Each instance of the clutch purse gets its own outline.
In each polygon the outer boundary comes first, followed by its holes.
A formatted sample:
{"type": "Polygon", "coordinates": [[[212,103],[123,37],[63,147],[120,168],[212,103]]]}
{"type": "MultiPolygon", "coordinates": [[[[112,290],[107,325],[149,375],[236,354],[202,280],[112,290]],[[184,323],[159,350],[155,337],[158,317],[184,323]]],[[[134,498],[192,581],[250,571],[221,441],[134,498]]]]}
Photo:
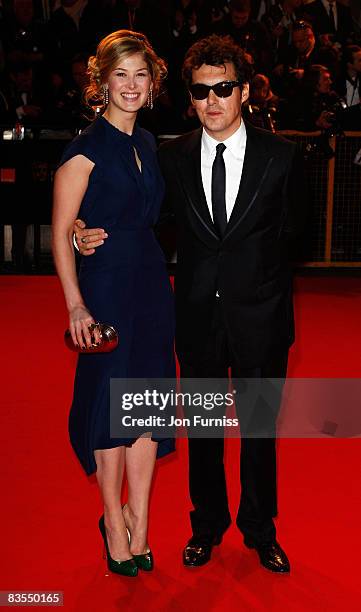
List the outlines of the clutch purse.
{"type": "Polygon", "coordinates": [[[64,336],[64,340],[67,347],[71,350],[78,353],[92,354],[97,353],[107,353],[113,351],[118,345],[118,334],[114,327],[109,325],[97,322],[89,326],[89,331],[93,332],[96,327],[99,331],[100,337],[100,344],[96,344],[92,333],[92,345],[89,349],[87,346],[84,350],[81,346],[75,346],[72,339],[71,334],[69,329],[66,330],[64,336]]]}

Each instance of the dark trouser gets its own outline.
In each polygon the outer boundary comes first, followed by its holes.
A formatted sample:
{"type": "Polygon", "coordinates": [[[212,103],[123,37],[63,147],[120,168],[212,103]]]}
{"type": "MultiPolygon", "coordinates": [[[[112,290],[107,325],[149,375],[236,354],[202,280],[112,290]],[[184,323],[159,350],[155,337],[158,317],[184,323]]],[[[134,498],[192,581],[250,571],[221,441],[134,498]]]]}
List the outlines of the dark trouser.
{"type": "MultiPolygon", "coordinates": [[[[280,400],[280,395],[273,401],[264,421],[268,437],[243,437],[241,444],[241,496],[236,522],[240,530],[247,538],[259,543],[274,539],[276,533],[273,519],[277,514],[276,465],[276,442],[274,435],[280,400]]],[[[231,521],[228,504],[223,458],[224,446],[224,438],[210,438],[206,439],[189,437],[189,483],[191,499],[194,509],[190,512],[193,535],[214,537],[222,534],[228,527],[231,521]]],[[[222,321],[221,306],[217,301],[213,330],[205,351],[204,361],[198,366],[181,363],[181,378],[227,378],[230,365],[233,379],[240,378],[271,378],[284,379],[286,375],[288,350],[284,350],[263,366],[256,368],[243,368],[237,362],[237,355],[233,354],[227,339],[227,333],[222,321]]],[[[236,409],[242,432],[246,431],[252,432],[248,414],[245,422],[241,402],[236,402],[236,409]]],[[[257,408],[264,409],[267,404],[257,408]]]]}
{"type": "Polygon", "coordinates": [[[12,260],[15,265],[17,269],[21,271],[27,268],[31,269],[31,262],[29,261],[29,257],[26,252],[26,240],[27,232],[29,225],[27,224],[16,224],[11,226],[12,228],[12,260]]]}

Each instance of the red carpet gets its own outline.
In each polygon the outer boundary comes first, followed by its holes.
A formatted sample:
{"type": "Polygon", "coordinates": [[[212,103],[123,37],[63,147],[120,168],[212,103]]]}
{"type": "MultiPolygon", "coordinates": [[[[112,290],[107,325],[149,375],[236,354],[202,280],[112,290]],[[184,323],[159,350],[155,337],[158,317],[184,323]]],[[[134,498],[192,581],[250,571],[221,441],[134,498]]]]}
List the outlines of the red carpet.
{"type": "MultiPolygon", "coordinates": [[[[81,612],[127,610],[179,610],[322,611],[355,611],[360,609],[361,593],[360,578],[361,440],[280,440],[279,445],[279,504],[278,535],[292,562],[291,576],[273,575],[260,567],[255,553],[244,548],[241,536],[234,526],[229,529],[221,546],[215,549],[212,562],[203,568],[187,569],[181,565],[181,550],[189,535],[187,483],[187,458],[185,441],[180,441],[175,455],[160,462],[152,497],[150,539],[156,561],[156,569],[133,580],[106,574],[97,522],[101,507],[95,480],[86,478],[76,460],[67,438],[67,419],[72,387],[74,356],[63,347],[62,331],[68,322],[58,280],[52,277],[5,277],[0,278],[1,303],[0,308],[2,365],[0,446],[1,450],[1,553],[0,590],[60,590],[64,592],[64,608],[81,612]]],[[[302,377],[361,377],[360,345],[361,280],[349,278],[305,278],[296,281],[297,343],[291,352],[290,375],[302,377]]],[[[239,495],[238,476],[238,440],[228,440],[226,453],[231,507],[234,516],[239,495]]]]}

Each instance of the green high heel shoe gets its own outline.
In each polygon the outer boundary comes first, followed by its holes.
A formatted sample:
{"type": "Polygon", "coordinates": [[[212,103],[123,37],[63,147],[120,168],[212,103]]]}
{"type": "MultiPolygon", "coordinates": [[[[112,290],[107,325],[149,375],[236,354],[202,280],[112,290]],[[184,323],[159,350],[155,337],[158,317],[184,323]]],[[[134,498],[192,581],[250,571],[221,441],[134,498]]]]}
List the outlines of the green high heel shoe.
{"type": "Polygon", "coordinates": [[[151,550],[149,549],[150,550],[146,553],[137,555],[133,555],[133,558],[136,564],[137,568],[141,569],[145,571],[149,571],[153,570],[154,566],[154,560],[153,555],[151,550]]]}
{"type": "Polygon", "coordinates": [[[99,520],[99,529],[103,538],[106,552],[107,563],[109,571],[121,575],[131,577],[136,577],[138,573],[138,566],[133,558],[123,561],[118,561],[113,559],[110,554],[109,549],[106,533],[104,521],[104,515],[102,515],[99,520]]]}
{"type": "MultiPolygon", "coordinates": [[[[137,567],[138,568],[143,570],[144,571],[149,571],[153,570],[154,566],[154,558],[151,549],[149,549],[146,553],[135,555],[134,553],[133,558],[137,567]]],[[[131,535],[129,529],[127,528],[128,538],[130,543],[131,535]]]]}

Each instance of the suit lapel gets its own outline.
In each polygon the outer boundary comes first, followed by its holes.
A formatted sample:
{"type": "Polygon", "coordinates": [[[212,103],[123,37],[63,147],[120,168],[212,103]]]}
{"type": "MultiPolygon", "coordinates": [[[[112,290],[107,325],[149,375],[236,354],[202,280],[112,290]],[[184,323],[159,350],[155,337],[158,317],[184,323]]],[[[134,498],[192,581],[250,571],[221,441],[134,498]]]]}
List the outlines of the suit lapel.
{"type": "Polygon", "coordinates": [[[242,173],[238,194],[227,226],[224,240],[230,235],[243,220],[251,209],[257,197],[263,183],[268,173],[273,160],[269,155],[268,150],[260,134],[250,124],[246,123],[247,141],[242,173]]]}
{"type": "MultiPolygon", "coordinates": [[[[252,208],[265,179],[269,172],[273,159],[270,155],[261,133],[250,124],[246,123],[247,141],[242,173],[239,189],[233,210],[228,223],[223,241],[235,230],[252,208]]],[[[207,203],[202,183],[201,166],[201,145],[202,127],[190,134],[178,162],[178,168],[183,189],[194,212],[208,233],[219,242],[219,238],[214,227],[207,203]]]]}
{"type": "Polygon", "coordinates": [[[188,141],[182,152],[182,156],[178,163],[178,168],[180,175],[182,186],[187,196],[189,202],[194,212],[204,227],[213,237],[219,241],[217,234],[214,227],[207,203],[202,183],[201,164],[201,145],[202,127],[190,134],[188,141]]]}

